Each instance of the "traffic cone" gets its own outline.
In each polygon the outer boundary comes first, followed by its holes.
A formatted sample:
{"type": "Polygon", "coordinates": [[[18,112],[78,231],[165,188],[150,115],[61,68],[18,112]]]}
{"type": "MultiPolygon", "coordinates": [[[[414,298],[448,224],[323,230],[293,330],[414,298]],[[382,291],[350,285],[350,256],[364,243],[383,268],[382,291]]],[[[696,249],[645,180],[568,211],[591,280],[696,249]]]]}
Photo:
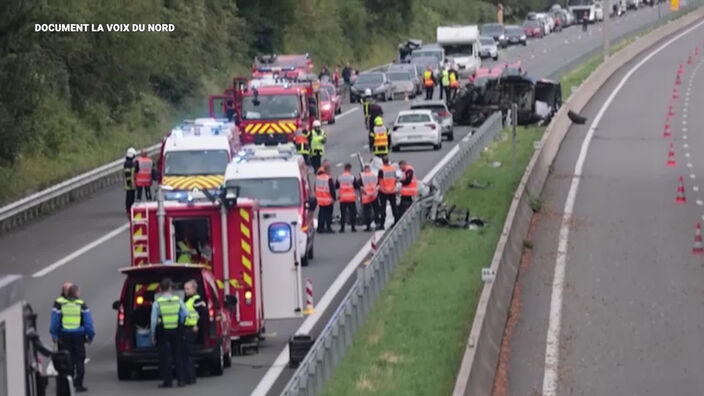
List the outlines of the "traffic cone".
{"type": "Polygon", "coordinates": [[[309,315],[313,313],[314,313],[313,298],[312,282],[310,278],[306,278],[306,306],[303,312],[305,316],[306,315],[309,315]]]}
{"type": "Polygon", "coordinates": [[[376,254],[377,247],[376,244],[376,238],[375,233],[376,232],[372,233],[370,243],[371,247],[371,251],[372,255],[376,254]]]}
{"type": "Polygon", "coordinates": [[[674,117],[675,113],[674,114],[674,109],[672,104],[669,105],[668,117],[674,117]]]}
{"type": "Polygon", "coordinates": [[[679,98],[679,92],[677,87],[675,86],[673,89],[672,99],[675,100],[679,98]]]}
{"type": "Polygon", "coordinates": [[[677,189],[677,195],[675,201],[675,203],[681,204],[686,203],[685,191],[683,182],[683,178],[681,175],[679,178],[679,183],[677,189]]]}
{"type": "Polygon", "coordinates": [[[663,134],[663,137],[671,137],[671,129],[669,121],[669,118],[668,121],[666,121],[663,134]]]}
{"type": "Polygon", "coordinates": [[[681,62],[678,67],[677,74],[680,75],[684,73],[683,67],[681,62]]]}
{"type": "Polygon", "coordinates": [[[668,159],[666,163],[667,166],[672,167],[676,166],[677,164],[675,157],[674,151],[673,144],[671,141],[670,143],[668,155],[668,159]]]}
{"type": "Polygon", "coordinates": [[[695,57],[698,57],[699,55],[699,50],[697,45],[695,48],[695,57]]]}
{"type": "Polygon", "coordinates": [[[681,85],[680,75],[678,73],[676,76],[675,86],[677,86],[681,85]]]}
{"type": "Polygon", "coordinates": [[[691,66],[692,62],[692,56],[691,51],[688,56],[687,64],[690,64],[691,66]]]}
{"type": "Polygon", "coordinates": [[[702,244],[702,240],[701,227],[700,222],[697,222],[696,224],[694,241],[694,245],[692,249],[692,254],[699,255],[704,254],[704,247],[702,244]]]}

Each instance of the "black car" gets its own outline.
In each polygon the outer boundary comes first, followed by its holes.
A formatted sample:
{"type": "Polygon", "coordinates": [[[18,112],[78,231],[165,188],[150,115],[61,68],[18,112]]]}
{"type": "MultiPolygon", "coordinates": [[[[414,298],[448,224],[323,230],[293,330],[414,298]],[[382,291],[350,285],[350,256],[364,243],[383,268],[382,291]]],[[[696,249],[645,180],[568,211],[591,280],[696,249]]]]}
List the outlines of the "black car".
{"type": "Polygon", "coordinates": [[[514,25],[510,25],[505,28],[506,36],[508,44],[518,44],[527,45],[527,36],[524,30],[521,26],[514,25]]]}
{"type": "Polygon", "coordinates": [[[503,24],[499,23],[489,23],[481,26],[480,31],[480,36],[494,37],[494,39],[500,47],[504,48],[508,45],[505,33],[505,29],[503,24]]]}

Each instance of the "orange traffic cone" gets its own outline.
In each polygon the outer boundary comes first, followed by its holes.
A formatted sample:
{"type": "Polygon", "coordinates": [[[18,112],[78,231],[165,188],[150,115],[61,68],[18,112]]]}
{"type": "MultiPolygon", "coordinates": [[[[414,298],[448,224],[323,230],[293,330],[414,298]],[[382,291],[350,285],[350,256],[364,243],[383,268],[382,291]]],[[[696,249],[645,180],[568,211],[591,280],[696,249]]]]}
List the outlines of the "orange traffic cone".
{"type": "Polygon", "coordinates": [[[683,74],[684,70],[683,69],[682,63],[680,63],[678,67],[677,74],[679,75],[683,74]]]}
{"type": "Polygon", "coordinates": [[[677,195],[675,201],[677,203],[681,204],[686,203],[685,192],[683,181],[683,177],[681,176],[680,175],[677,190],[677,195]]]}
{"type": "Polygon", "coordinates": [[[670,120],[666,121],[663,134],[663,137],[671,137],[671,129],[669,121],[670,120]]]}
{"type": "Polygon", "coordinates": [[[694,242],[694,245],[692,249],[692,254],[699,255],[704,254],[704,246],[702,245],[702,241],[701,226],[699,222],[696,223],[694,242]]]}
{"type": "Polygon", "coordinates": [[[670,143],[668,155],[668,159],[666,163],[667,166],[672,167],[676,166],[677,164],[675,157],[673,144],[671,141],[670,143]]]}
{"type": "Polygon", "coordinates": [[[692,56],[691,51],[688,56],[687,64],[690,64],[691,66],[692,62],[692,56]]]}
{"type": "Polygon", "coordinates": [[[675,113],[674,114],[674,109],[672,104],[669,105],[668,117],[674,117],[675,113]]]}
{"type": "Polygon", "coordinates": [[[677,87],[675,86],[673,89],[672,99],[676,100],[677,99],[679,98],[679,92],[677,87]]]}
{"type": "Polygon", "coordinates": [[[680,75],[678,73],[676,76],[675,86],[677,86],[681,85],[680,75]]]}

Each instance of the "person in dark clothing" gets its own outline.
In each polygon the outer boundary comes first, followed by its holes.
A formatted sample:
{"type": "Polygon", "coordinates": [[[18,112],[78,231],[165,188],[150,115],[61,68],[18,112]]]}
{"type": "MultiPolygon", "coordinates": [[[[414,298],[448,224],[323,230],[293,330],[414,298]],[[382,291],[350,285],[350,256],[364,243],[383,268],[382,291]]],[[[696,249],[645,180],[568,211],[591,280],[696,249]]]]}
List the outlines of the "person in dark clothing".
{"type": "Polygon", "coordinates": [[[587,32],[588,30],[588,24],[589,22],[587,16],[585,15],[582,20],[582,28],[583,32],[587,32]]]}
{"type": "Polygon", "coordinates": [[[328,65],[324,65],[321,70],[321,71],[318,76],[320,80],[323,80],[323,77],[326,76],[329,80],[330,76],[330,72],[327,66],[328,65]]]}
{"type": "Polygon", "coordinates": [[[136,150],[130,146],[126,153],[125,161],[123,165],[123,187],[126,193],[125,206],[127,214],[129,218],[131,208],[135,201],[136,195],[136,175],[139,169],[139,164],[136,160],[136,150]]]}
{"type": "Polygon", "coordinates": [[[348,89],[351,84],[351,82],[352,70],[349,62],[347,62],[344,67],[342,71],[342,77],[343,81],[348,89]]]}
{"type": "Polygon", "coordinates": [[[184,324],[184,346],[183,350],[184,356],[184,381],[186,385],[192,384],[196,384],[196,374],[192,356],[193,346],[202,342],[204,334],[208,331],[207,326],[208,313],[206,304],[197,293],[198,283],[192,279],[184,284],[185,300],[185,305],[188,311],[184,324]]]}
{"type": "Polygon", "coordinates": [[[356,221],[357,217],[356,210],[357,192],[359,189],[359,185],[358,181],[351,173],[352,166],[349,162],[344,165],[344,173],[338,177],[335,184],[335,188],[339,191],[339,198],[341,217],[340,233],[344,233],[346,223],[349,222],[352,232],[356,232],[356,221]]]}
{"type": "Polygon", "coordinates": [[[233,100],[232,99],[228,99],[226,103],[226,116],[228,120],[228,121],[232,122],[235,117],[236,113],[236,111],[233,100]]]}

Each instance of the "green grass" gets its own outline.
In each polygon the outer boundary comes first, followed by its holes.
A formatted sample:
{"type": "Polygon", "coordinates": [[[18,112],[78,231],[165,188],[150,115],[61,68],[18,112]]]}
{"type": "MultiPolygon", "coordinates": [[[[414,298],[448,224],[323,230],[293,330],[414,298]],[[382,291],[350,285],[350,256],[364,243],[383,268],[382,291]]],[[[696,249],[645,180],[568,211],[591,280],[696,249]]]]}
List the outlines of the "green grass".
{"type": "Polygon", "coordinates": [[[447,202],[469,209],[473,215],[489,219],[489,225],[479,231],[442,229],[426,226],[415,245],[402,261],[355,337],[354,343],[336,370],[326,389],[325,395],[441,395],[450,393],[465,344],[481,288],[480,269],[488,265],[494,252],[513,193],[533,152],[533,142],[541,138],[543,127],[519,128],[517,136],[517,172],[511,171],[511,143],[508,132],[504,132],[502,140],[494,143],[471,165],[446,196],[447,202]],[[488,189],[470,189],[469,184],[475,180],[482,184],[493,183],[488,189]],[[495,168],[490,165],[495,161],[501,161],[501,167],[495,168]]]}

